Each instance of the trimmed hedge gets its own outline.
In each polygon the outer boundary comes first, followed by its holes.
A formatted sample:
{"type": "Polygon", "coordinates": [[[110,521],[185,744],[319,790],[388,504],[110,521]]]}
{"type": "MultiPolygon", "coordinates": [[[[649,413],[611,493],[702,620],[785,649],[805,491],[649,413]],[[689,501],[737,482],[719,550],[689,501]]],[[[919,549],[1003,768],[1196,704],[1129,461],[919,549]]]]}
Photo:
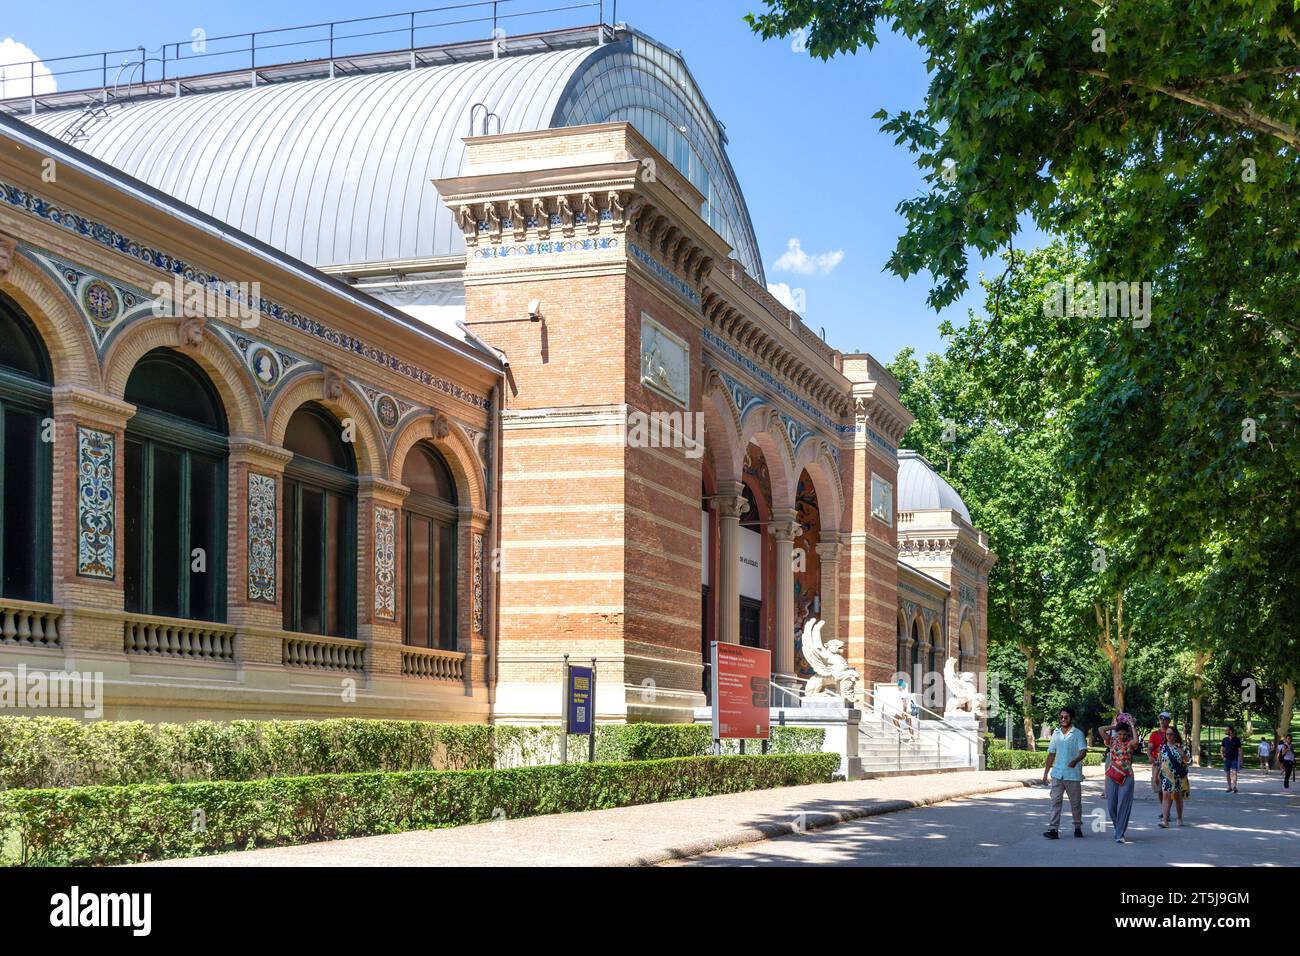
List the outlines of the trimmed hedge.
{"type": "Polygon", "coordinates": [[[333,775],[218,782],[6,791],[0,794],[0,847],[11,847],[11,857],[2,862],[21,865],[104,865],[207,854],[227,850],[300,843],[470,824],[497,819],[600,809],[760,789],[828,782],[839,763],[838,754],[696,757],[622,763],[578,764],[483,771],[429,771],[333,775]]]}
{"type": "MultiPolygon", "coordinates": [[[[1040,769],[1045,768],[1048,754],[1046,750],[1032,751],[1008,750],[991,746],[986,754],[986,769],[990,771],[1029,769],[1040,769]]],[[[1084,760],[1084,766],[1098,766],[1102,764],[1102,754],[1089,752],[1084,760]]]]}
{"type": "MultiPolygon", "coordinates": [[[[381,771],[476,770],[557,763],[561,730],[557,727],[458,725],[408,721],[344,719],[313,721],[236,721],[226,724],[199,721],[183,724],[101,721],[85,723],[70,719],[41,717],[0,717],[0,790],[175,783],[205,780],[243,780],[381,771]]],[[[708,755],[711,744],[709,726],[689,724],[598,725],[596,760],[606,762],[708,755]]],[[[821,750],[824,731],[807,728],[772,727],[771,753],[815,753],[821,750]]],[[[587,738],[570,737],[570,760],[586,760],[587,738]]],[[[750,752],[759,752],[759,741],[750,741],[750,752]]]]}

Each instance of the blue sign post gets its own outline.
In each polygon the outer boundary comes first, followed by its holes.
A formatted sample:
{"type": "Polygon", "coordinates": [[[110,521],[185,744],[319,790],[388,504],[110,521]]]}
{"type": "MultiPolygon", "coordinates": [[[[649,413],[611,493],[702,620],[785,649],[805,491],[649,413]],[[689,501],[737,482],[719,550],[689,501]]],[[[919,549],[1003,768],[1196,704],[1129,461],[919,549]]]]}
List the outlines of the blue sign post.
{"type": "Polygon", "coordinates": [[[590,667],[569,665],[567,653],[564,658],[563,697],[563,733],[561,737],[561,763],[567,763],[567,738],[571,734],[588,736],[588,761],[595,762],[595,720],[596,659],[592,658],[590,667]]]}

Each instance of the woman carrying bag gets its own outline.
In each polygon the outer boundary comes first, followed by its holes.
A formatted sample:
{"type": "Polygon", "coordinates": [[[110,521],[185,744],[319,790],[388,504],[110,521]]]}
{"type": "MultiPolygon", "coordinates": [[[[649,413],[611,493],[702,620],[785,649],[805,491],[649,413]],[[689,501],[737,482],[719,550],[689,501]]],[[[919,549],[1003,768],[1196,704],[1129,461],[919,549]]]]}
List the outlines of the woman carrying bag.
{"type": "Polygon", "coordinates": [[[1186,754],[1179,732],[1171,728],[1158,754],[1152,754],[1153,761],[1158,761],[1161,788],[1162,818],[1159,824],[1161,828],[1169,828],[1169,820],[1171,807],[1177,806],[1177,824],[1180,828],[1183,824],[1183,803],[1185,795],[1188,775],[1186,754]]]}
{"type": "Polygon", "coordinates": [[[1114,828],[1116,843],[1123,844],[1131,812],[1134,792],[1134,782],[1132,759],[1134,752],[1139,748],[1131,716],[1120,712],[1112,723],[1101,729],[1101,733],[1109,748],[1105,785],[1108,816],[1114,828]]]}

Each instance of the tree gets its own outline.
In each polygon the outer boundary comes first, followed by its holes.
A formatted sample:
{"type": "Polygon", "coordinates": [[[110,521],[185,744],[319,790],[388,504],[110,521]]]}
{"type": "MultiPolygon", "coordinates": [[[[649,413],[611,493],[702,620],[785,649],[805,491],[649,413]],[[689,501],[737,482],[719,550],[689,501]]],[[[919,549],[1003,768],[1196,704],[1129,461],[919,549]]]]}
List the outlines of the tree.
{"type": "Polygon", "coordinates": [[[987,256],[1009,247],[1026,219],[1065,239],[1064,249],[1077,259],[1068,288],[1057,285],[1038,310],[1011,307],[1026,295],[1015,254],[991,289],[989,320],[969,344],[1005,368],[982,372],[1011,402],[1048,395],[1070,428],[1055,465],[1068,474],[1092,541],[1125,546],[1125,581],[1166,582],[1186,567],[1201,569],[1207,586],[1171,620],[1191,635],[1241,609],[1251,611],[1234,627],[1231,656],[1214,657],[1228,671],[1246,664],[1279,691],[1279,725],[1290,720],[1289,698],[1300,675],[1300,597],[1297,406],[1300,395],[1300,190],[1300,13],[1294,3],[1193,0],[1055,5],[907,0],[768,0],[748,22],[765,39],[803,30],[810,55],[824,58],[873,46],[880,30],[894,29],[919,45],[932,78],[924,101],[917,110],[876,114],[899,144],[913,151],[932,188],[899,204],[907,225],[887,265],[902,278],[927,270],[934,278],[930,302],[941,308],[965,291],[969,249],[987,256]]]}

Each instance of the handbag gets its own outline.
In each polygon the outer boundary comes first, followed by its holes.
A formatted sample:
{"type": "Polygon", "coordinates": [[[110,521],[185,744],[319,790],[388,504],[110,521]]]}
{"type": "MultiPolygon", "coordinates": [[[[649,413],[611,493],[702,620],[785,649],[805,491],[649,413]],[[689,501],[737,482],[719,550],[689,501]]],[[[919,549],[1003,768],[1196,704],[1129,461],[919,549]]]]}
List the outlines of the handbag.
{"type": "Polygon", "coordinates": [[[1106,769],[1106,776],[1113,782],[1117,784],[1121,784],[1128,778],[1128,774],[1113,764],[1106,769]]]}

